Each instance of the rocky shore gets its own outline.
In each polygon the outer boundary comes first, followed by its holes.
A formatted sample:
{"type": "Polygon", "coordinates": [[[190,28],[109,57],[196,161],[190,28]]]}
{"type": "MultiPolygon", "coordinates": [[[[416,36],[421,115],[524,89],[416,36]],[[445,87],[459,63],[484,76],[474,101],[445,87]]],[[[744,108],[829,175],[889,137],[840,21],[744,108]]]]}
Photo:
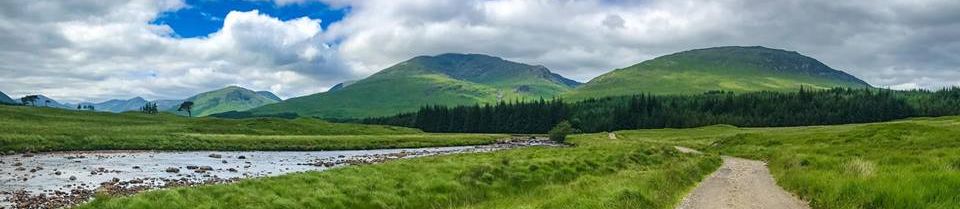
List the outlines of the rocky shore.
{"type": "Polygon", "coordinates": [[[234,182],[243,179],[307,171],[315,171],[342,166],[372,164],[407,158],[461,153],[484,152],[530,146],[557,146],[546,138],[514,137],[489,145],[441,148],[341,151],[303,152],[168,152],[122,151],[50,153],[14,155],[5,155],[0,162],[0,209],[15,208],[61,208],[83,203],[98,195],[121,196],[133,194],[147,190],[234,182]]]}

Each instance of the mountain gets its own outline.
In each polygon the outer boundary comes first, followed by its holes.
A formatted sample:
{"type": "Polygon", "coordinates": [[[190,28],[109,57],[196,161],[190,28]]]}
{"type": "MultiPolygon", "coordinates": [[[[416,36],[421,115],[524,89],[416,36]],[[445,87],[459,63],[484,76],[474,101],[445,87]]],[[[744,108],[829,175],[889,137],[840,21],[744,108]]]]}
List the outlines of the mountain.
{"type": "Polygon", "coordinates": [[[257,94],[273,100],[278,101],[282,101],[282,99],[273,93],[268,91],[256,91],[258,92],[254,92],[257,94]]]}
{"type": "Polygon", "coordinates": [[[158,108],[158,109],[163,110],[176,109],[180,104],[184,102],[185,101],[181,99],[178,99],[174,100],[158,100],[150,101],[157,104],[158,108]]]}
{"type": "MultiPolygon", "coordinates": [[[[231,86],[225,88],[208,92],[202,93],[186,99],[185,101],[190,101],[195,102],[192,111],[194,116],[199,117],[206,116],[212,114],[234,111],[243,111],[269,104],[276,103],[281,100],[272,93],[266,92],[266,97],[264,93],[259,93],[251,90],[235,86],[231,86]]],[[[175,113],[180,104],[177,104],[168,110],[175,113]]],[[[178,112],[178,114],[187,114],[182,112],[178,112]]]]}
{"type": "Polygon", "coordinates": [[[136,97],[130,99],[124,100],[114,99],[99,103],[81,103],[81,105],[90,105],[94,106],[95,110],[100,111],[113,112],[117,113],[131,111],[137,111],[147,103],[148,101],[140,97],[136,97]]]}
{"type": "Polygon", "coordinates": [[[494,103],[498,101],[529,100],[542,98],[549,99],[569,90],[581,84],[553,73],[544,67],[514,62],[491,56],[476,54],[444,54],[436,56],[419,56],[392,66],[361,80],[340,84],[325,92],[291,99],[251,110],[254,114],[275,114],[287,112],[297,113],[302,116],[314,116],[328,118],[349,118],[393,115],[398,113],[414,111],[425,105],[466,105],[482,103],[494,103]]]}
{"type": "Polygon", "coordinates": [[[7,95],[2,92],[0,92],[0,104],[17,104],[18,102],[12,99],[7,95]]]}
{"type": "Polygon", "coordinates": [[[357,81],[354,80],[349,80],[351,81],[347,81],[339,83],[335,85],[328,90],[328,92],[331,92],[339,90],[350,85],[351,85],[357,81]]]}
{"type": "Polygon", "coordinates": [[[715,90],[720,90],[736,92],[768,91],[793,91],[803,87],[819,89],[837,87],[868,88],[869,84],[851,75],[831,68],[815,59],[790,51],[760,47],[718,47],[686,51],[659,57],[622,69],[618,69],[595,78],[573,91],[569,92],[563,96],[575,100],[590,98],[646,93],[655,94],[698,94],[715,90]]]}
{"type": "Polygon", "coordinates": [[[55,100],[43,95],[37,95],[39,98],[36,103],[35,106],[48,107],[66,109],[76,109],[76,105],[64,104],[60,103],[55,100]]]}

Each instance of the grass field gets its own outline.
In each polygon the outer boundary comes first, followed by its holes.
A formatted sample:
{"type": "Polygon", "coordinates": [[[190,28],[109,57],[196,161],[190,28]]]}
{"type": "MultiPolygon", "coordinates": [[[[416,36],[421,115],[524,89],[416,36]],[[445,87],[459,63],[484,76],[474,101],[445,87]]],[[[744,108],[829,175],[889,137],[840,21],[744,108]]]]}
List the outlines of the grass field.
{"type": "Polygon", "coordinates": [[[9,106],[0,106],[0,146],[2,152],[86,150],[260,150],[328,150],[447,146],[485,144],[507,136],[488,134],[428,134],[415,129],[385,126],[329,123],[313,119],[259,119],[229,120],[206,118],[187,118],[170,114],[150,115],[138,113],[119,113],[81,112],[48,108],[9,106]]]}
{"type": "MultiPolygon", "coordinates": [[[[667,129],[620,131],[616,140],[608,139],[604,133],[571,136],[574,146],[563,148],[528,148],[496,152],[408,159],[386,163],[241,181],[235,184],[205,186],[148,192],[130,197],[101,197],[79,208],[465,208],[672,208],[696,183],[720,165],[719,154],[767,161],[779,185],[796,194],[816,208],[956,208],[960,200],[960,117],[912,119],[882,123],[778,128],[743,128],[721,125],[690,129],[667,129]],[[680,145],[704,151],[706,155],[681,154],[671,148],[680,145]]],[[[190,119],[168,115],[152,116],[138,114],[82,113],[59,110],[0,106],[0,126],[0,147],[5,150],[112,149],[259,149],[286,150],[340,149],[448,145],[488,142],[502,135],[462,135],[426,134],[413,129],[328,123],[315,120],[288,120],[266,119],[240,120],[190,119]],[[344,135],[348,132],[364,133],[360,135],[344,135]]]]}
{"type": "Polygon", "coordinates": [[[745,129],[728,126],[716,126],[694,129],[669,129],[619,132],[622,136],[654,143],[677,143],[711,152],[767,161],[771,171],[781,186],[807,200],[813,208],[956,208],[960,203],[960,117],[944,117],[940,118],[921,118],[883,123],[825,126],[779,128],[755,128],[745,129]]]}
{"type": "Polygon", "coordinates": [[[774,129],[763,129],[722,138],[715,142],[719,152],[768,161],[771,170],[781,186],[810,201],[813,208],[955,208],[960,206],[960,117],[918,119],[876,124],[774,129]]]}
{"type": "Polygon", "coordinates": [[[633,140],[609,140],[604,133],[574,136],[571,140],[577,146],[564,148],[529,148],[489,153],[481,153],[411,159],[376,165],[349,167],[322,172],[314,172],[243,181],[235,184],[205,186],[148,192],[130,197],[102,197],[78,208],[350,208],[354,209],[377,208],[592,208],[672,208],[696,183],[720,165],[719,157],[712,155],[681,154],[669,146],[651,144],[633,140]]]}

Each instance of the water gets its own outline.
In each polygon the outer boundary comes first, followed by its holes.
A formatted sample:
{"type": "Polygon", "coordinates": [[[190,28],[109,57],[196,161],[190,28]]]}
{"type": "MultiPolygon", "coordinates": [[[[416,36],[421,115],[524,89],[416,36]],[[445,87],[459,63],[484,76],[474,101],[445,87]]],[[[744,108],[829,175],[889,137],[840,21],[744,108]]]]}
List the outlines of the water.
{"type": "MultiPolygon", "coordinates": [[[[106,185],[114,185],[138,191],[145,189],[169,186],[224,182],[238,179],[279,175],[297,172],[326,170],[330,168],[352,164],[374,163],[394,159],[469,152],[483,152],[525,146],[546,145],[541,141],[526,141],[491,145],[430,148],[339,151],[248,151],[230,152],[208,151],[175,152],[153,151],[115,151],[42,153],[31,156],[16,155],[0,156],[0,194],[0,207],[12,208],[14,202],[10,200],[15,190],[34,196],[41,194],[48,196],[78,196],[84,200],[90,196],[81,193],[100,189],[106,185]],[[175,168],[179,172],[167,172],[171,168],[175,168]]],[[[53,200],[39,198],[36,202],[49,202],[53,200]]]]}

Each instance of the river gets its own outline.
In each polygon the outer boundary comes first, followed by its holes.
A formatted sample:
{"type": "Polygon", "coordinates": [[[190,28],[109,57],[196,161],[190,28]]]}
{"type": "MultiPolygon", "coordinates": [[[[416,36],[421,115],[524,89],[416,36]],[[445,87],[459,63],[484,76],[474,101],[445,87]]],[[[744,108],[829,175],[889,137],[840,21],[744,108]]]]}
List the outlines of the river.
{"type": "Polygon", "coordinates": [[[378,163],[389,160],[447,154],[477,152],[486,152],[528,146],[553,146],[546,139],[516,140],[489,145],[428,148],[331,151],[195,151],[181,152],[159,151],[99,151],[57,152],[0,156],[0,208],[59,207],[73,205],[90,199],[95,191],[102,191],[114,194],[130,194],[151,189],[203,184],[226,183],[243,179],[287,174],[308,171],[320,171],[336,167],[358,164],[378,163]]]}

